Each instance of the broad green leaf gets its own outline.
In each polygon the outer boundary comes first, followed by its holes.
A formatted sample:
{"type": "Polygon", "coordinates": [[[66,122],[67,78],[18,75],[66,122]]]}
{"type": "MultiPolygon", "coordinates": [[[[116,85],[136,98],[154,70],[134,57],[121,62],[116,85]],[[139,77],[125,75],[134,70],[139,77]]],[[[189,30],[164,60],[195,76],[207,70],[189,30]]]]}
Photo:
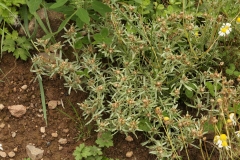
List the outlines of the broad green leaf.
{"type": "Polygon", "coordinates": [[[81,40],[77,40],[79,41],[76,41],[74,45],[75,49],[81,49],[83,45],[81,40]]]}
{"type": "Polygon", "coordinates": [[[234,64],[230,63],[232,64],[229,65],[230,69],[234,71],[236,69],[234,64]]]}
{"type": "Polygon", "coordinates": [[[67,1],[68,3],[68,0],[57,0],[56,3],[53,4],[48,8],[53,9],[63,6],[67,1]]]}
{"type": "Polygon", "coordinates": [[[99,136],[95,142],[100,146],[98,147],[108,147],[113,146],[113,139],[112,141],[113,135],[110,133],[112,132],[106,132],[102,133],[102,135],[100,137],[99,136]]]}
{"type": "Polygon", "coordinates": [[[90,148],[92,156],[97,156],[102,155],[102,152],[100,148],[95,146],[96,145],[91,146],[90,148]]]}
{"type": "Polygon", "coordinates": [[[215,95],[214,88],[214,87],[211,82],[206,82],[206,86],[208,89],[211,95],[214,96],[215,95]]]}
{"type": "Polygon", "coordinates": [[[17,60],[20,56],[21,61],[22,60],[25,60],[26,61],[28,57],[27,55],[29,54],[26,52],[27,51],[21,48],[17,48],[14,52],[14,54],[13,54],[17,60]]]}
{"type": "Polygon", "coordinates": [[[42,0],[28,0],[27,2],[28,8],[29,6],[29,11],[31,14],[35,13],[39,8],[40,10],[40,5],[42,2],[42,0]]]}
{"type": "Polygon", "coordinates": [[[95,0],[92,2],[92,6],[94,10],[98,12],[103,16],[105,16],[105,13],[109,12],[113,11],[112,10],[108,5],[104,4],[101,2],[95,0]]]}
{"type": "Polygon", "coordinates": [[[14,30],[11,35],[11,36],[13,40],[17,40],[18,38],[18,32],[15,30],[14,30]]]}
{"type": "Polygon", "coordinates": [[[164,9],[164,5],[163,4],[159,4],[157,7],[157,10],[163,10],[164,9]]]}
{"type": "Polygon", "coordinates": [[[82,29],[84,25],[84,22],[82,21],[78,18],[76,19],[76,23],[79,29],[82,29]]]}
{"type": "Polygon", "coordinates": [[[148,119],[140,119],[138,126],[140,130],[147,132],[150,131],[150,127],[149,129],[150,123],[148,119]]]}
{"type": "Polygon", "coordinates": [[[188,98],[192,98],[193,96],[193,91],[187,89],[185,90],[185,94],[188,98]]]}
{"type": "Polygon", "coordinates": [[[15,44],[14,40],[10,39],[5,39],[3,42],[3,46],[2,51],[13,52],[15,51],[15,44]]]}
{"type": "Polygon", "coordinates": [[[240,74],[240,72],[238,71],[234,71],[233,74],[238,77],[240,74]]]}
{"type": "Polygon", "coordinates": [[[234,71],[230,69],[226,69],[226,73],[229,75],[232,75],[234,71]]]}
{"type": "Polygon", "coordinates": [[[89,147],[85,146],[82,151],[81,153],[82,157],[87,158],[89,156],[91,156],[91,151],[89,147]]]}
{"type": "Polygon", "coordinates": [[[101,37],[103,36],[99,33],[97,33],[93,35],[94,40],[97,41],[101,41],[105,38],[103,37],[101,37]]]}
{"type": "Polygon", "coordinates": [[[80,19],[82,21],[87,24],[89,24],[90,20],[89,14],[88,14],[87,10],[83,9],[84,8],[79,8],[76,13],[76,14],[80,19]]]}
{"type": "Polygon", "coordinates": [[[101,35],[105,37],[108,36],[109,32],[108,34],[108,29],[107,28],[103,28],[101,31],[101,35]]]}

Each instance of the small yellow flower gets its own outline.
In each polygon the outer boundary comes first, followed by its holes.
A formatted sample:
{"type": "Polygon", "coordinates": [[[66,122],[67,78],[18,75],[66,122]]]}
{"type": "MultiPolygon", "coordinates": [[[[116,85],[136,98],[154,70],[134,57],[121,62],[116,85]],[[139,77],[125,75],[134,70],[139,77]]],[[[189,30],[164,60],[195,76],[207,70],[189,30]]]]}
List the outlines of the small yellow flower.
{"type": "Polygon", "coordinates": [[[232,120],[231,119],[227,119],[227,123],[230,124],[232,123],[232,120]]]}
{"type": "Polygon", "coordinates": [[[221,142],[222,141],[226,141],[227,139],[227,138],[226,134],[221,134],[220,137],[221,142]]]}
{"type": "Polygon", "coordinates": [[[169,121],[170,118],[168,117],[163,117],[164,122],[165,121],[169,121]]]}
{"type": "Polygon", "coordinates": [[[223,141],[222,143],[222,147],[225,147],[226,150],[228,150],[232,147],[228,146],[228,145],[227,141],[223,141]]]}
{"type": "Polygon", "coordinates": [[[217,134],[214,138],[214,145],[215,143],[218,147],[219,148],[226,148],[224,149],[228,150],[232,147],[228,146],[227,139],[228,139],[226,135],[227,134],[221,134],[220,136],[218,135],[217,134]]]}
{"type": "Polygon", "coordinates": [[[236,23],[239,24],[240,24],[240,18],[239,16],[236,20],[236,23]]]}
{"type": "Polygon", "coordinates": [[[200,32],[199,31],[195,31],[194,33],[195,37],[199,37],[200,36],[200,32]]]}

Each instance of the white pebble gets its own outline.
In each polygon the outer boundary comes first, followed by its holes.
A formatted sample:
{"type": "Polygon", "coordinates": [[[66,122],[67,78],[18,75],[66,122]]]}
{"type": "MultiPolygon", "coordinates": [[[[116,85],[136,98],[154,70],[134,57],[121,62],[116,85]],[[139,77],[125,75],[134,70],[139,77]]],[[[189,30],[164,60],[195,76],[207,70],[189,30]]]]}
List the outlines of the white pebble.
{"type": "Polygon", "coordinates": [[[16,132],[12,132],[12,136],[13,138],[16,137],[16,132]]]}
{"type": "Polygon", "coordinates": [[[4,105],[2,104],[0,104],[0,110],[4,109],[4,105]]]}
{"type": "Polygon", "coordinates": [[[61,144],[66,144],[67,143],[67,139],[61,138],[60,138],[58,142],[61,144]]]}
{"type": "Polygon", "coordinates": [[[130,151],[126,153],[126,157],[130,158],[131,156],[132,158],[133,152],[134,151],[130,151]]]}
{"type": "Polygon", "coordinates": [[[40,131],[41,133],[45,133],[45,127],[40,127],[40,131]]]}
{"type": "Polygon", "coordinates": [[[7,155],[5,152],[1,151],[0,152],[0,157],[1,157],[5,158],[7,155]]]}
{"type": "Polygon", "coordinates": [[[11,158],[15,156],[15,152],[12,151],[8,153],[8,156],[11,158]]]}
{"type": "Polygon", "coordinates": [[[52,133],[51,132],[52,137],[56,137],[54,138],[58,137],[58,133],[56,132],[52,133]]]}
{"type": "Polygon", "coordinates": [[[26,90],[28,86],[27,85],[23,85],[21,88],[22,90],[26,90]]]}

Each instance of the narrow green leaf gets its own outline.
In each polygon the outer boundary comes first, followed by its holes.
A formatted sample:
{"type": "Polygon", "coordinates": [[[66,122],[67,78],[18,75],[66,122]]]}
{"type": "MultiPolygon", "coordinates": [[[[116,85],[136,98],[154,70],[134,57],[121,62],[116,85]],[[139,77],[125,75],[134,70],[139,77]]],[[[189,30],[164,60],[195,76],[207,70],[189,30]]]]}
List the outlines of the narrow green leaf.
{"type": "Polygon", "coordinates": [[[87,24],[89,24],[90,20],[89,14],[88,14],[87,10],[83,9],[84,8],[79,8],[76,13],[76,14],[79,18],[80,20],[87,24]]]}

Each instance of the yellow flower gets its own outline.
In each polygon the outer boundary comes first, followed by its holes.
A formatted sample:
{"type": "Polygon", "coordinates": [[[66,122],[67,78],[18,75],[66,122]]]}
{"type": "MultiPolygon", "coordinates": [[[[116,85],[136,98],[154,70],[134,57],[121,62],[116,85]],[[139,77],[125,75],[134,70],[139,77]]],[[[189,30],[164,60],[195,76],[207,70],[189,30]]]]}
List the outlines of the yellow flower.
{"type": "Polygon", "coordinates": [[[228,124],[232,123],[232,120],[231,119],[227,119],[227,123],[230,123],[228,124]]]}
{"type": "Polygon", "coordinates": [[[170,118],[168,117],[163,117],[164,122],[165,121],[169,121],[170,118]]]}
{"type": "Polygon", "coordinates": [[[227,134],[221,134],[220,136],[218,135],[217,134],[214,138],[214,145],[215,143],[218,147],[219,148],[226,148],[224,149],[228,150],[232,147],[228,146],[227,139],[228,139],[226,135],[227,134]]]}
{"type": "Polygon", "coordinates": [[[226,141],[227,139],[227,138],[226,134],[221,134],[220,137],[221,142],[222,141],[226,141]]]}
{"type": "Polygon", "coordinates": [[[239,24],[240,24],[240,18],[239,16],[236,20],[236,23],[239,24]]]}
{"type": "Polygon", "coordinates": [[[228,150],[232,147],[228,146],[228,145],[227,141],[223,141],[222,143],[222,147],[225,147],[226,150],[228,150]]]}

